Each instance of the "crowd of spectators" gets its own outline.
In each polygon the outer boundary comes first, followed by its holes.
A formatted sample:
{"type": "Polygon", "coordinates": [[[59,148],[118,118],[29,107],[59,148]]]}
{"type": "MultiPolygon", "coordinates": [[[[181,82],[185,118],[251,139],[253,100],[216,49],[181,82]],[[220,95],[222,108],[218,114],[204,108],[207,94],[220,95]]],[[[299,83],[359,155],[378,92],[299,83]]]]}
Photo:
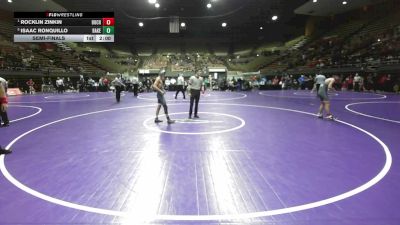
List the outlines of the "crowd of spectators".
{"type": "MultiPolygon", "coordinates": [[[[394,92],[399,93],[400,83],[400,76],[394,76],[391,74],[387,74],[367,73],[362,75],[356,73],[352,74],[339,75],[341,74],[327,75],[328,76],[337,76],[339,79],[335,82],[334,86],[336,90],[348,91],[365,92],[394,92]]],[[[262,89],[269,89],[276,90],[285,89],[283,90],[290,89],[310,90],[313,88],[315,75],[302,75],[298,76],[290,75],[285,75],[281,76],[272,76],[268,77],[266,76],[257,78],[252,80],[252,87],[259,87],[262,89]]]]}
{"type": "Polygon", "coordinates": [[[299,68],[307,68],[311,69],[316,68],[342,68],[355,67],[366,68],[384,65],[400,63],[400,24],[380,33],[362,34],[364,35],[355,34],[350,37],[332,36],[320,38],[309,43],[300,49],[288,50],[280,53],[281,57],[278,58],[280,67],[280,71],[284,71],[299,68]]]}
{"type": "Polygon", "coordinates": [[[171,64],[171,70],[174,71],[178,71],[182,72],[193,71],[197,68],[216,67],[222,67],[224,66],[223,59],[219,57],[209,54],[204,54],[195,53],[191,54],[187,54],[169,55],[165,56],[169,59],[170,66],[171,64]]]}
{"type": "Polygon", "coordinates": [[[155,69],[164,68],[168,66],[168,59],[165,57],[161,55],[156,54],[149,57],[144,58],[143,61],[143,69],[155,69]]]}

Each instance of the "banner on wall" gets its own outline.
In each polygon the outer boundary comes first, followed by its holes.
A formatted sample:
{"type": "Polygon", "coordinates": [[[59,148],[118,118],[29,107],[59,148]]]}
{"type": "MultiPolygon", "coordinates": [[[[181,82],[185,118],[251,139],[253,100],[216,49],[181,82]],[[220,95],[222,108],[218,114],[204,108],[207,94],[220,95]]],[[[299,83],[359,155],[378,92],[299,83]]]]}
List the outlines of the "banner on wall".
{"type": "Polygon", "coordinates": [[[11,96],[22,95],[22,93],[19,88],[8,88],[7,91],[7,95],[11,96]]]}

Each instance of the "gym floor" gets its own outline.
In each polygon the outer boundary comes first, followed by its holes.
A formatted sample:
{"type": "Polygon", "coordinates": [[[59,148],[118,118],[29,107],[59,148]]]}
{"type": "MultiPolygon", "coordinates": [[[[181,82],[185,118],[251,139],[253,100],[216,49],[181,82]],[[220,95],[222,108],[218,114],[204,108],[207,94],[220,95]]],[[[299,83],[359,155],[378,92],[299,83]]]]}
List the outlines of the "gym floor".
{"type": "Polygon", "coordinates": [[[396,160],[400,155],[400,96],[391,94],[336,92],[331,94],[331,111],[338,118],[334,121],[315,117],[320,101],[310,91],[282,91],[224,92],[208,92],[200,97],[199,119],[188,120],[189,96],[184,100],[180,94],[177,101],[171,91],[166,94],[170,115],[177,122],[168,126],[164,116],[159,117],[165,122],[154,124],[156,101],[155,93],[143,93],[137,98],[127,92],[117,104],[113,93],[88,93],[42,94],[9,97],[9,115],[12,125],[0,129],[0,144],[13,150],[12,154],[0,157],[0,224],[124,224],[208,224],[325,225],[400,225],[400,191],[400,167],[396,160]]]}

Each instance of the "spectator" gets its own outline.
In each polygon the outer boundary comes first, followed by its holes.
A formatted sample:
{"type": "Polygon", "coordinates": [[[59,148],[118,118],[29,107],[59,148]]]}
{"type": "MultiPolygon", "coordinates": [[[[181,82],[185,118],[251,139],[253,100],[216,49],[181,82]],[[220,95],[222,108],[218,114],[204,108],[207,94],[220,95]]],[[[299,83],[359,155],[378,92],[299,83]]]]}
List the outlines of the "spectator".
{"type": "Polygon", "coordinates": [[[30,94],[34,94],[35,90],[34,88],[35,82],[31,79],[29,79],[26,83],[26,84],[28,87],[28,93],[30,94]]]}

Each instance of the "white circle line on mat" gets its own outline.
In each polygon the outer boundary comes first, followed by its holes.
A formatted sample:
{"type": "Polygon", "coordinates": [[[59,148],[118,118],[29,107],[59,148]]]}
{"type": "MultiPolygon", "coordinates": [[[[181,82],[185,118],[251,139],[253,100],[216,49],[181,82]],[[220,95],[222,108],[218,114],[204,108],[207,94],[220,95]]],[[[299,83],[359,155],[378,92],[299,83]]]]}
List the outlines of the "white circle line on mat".
{"type": "MultiPolygon", "coordinates": [[[[296,212],[319,207],[337,202],[349,198],[362,192],[372,187],[382,180],[389,171],[392,164],[392,156],[390,151],[386,144],[373,134],[357,126],[341,120],[336,120],[336,122],[343,124],[362,132],[372,138],[379,143],[383,150],[386,159],[383,167],[376,176],[359,187],[332,197],[321,200],[299,205],[278,209],[246,213],[209,215],[153,215],[149,216],[137,215],[132,212],[125,212],[92,207],[78,204],[62,200],[43,194],[23,184],[12,176],[7,169],[5,165],[5,155],[0,155],[0,169],[4,176],[8,180],[14,185],[25,192],[46,201],[66,207],[89,212],[106,215],[122,217],[132,219],[135,221],[221,221],[242,220],[263,217],[278,215],[296,212]]],[[[72,116],[48,123],[30,130],[20,135],[7,145],[7,149],[20,139],[33,132],[44,127],[66,120],[93,114],[104,112],[134,108],[151,107],[148,105],[138,106],[120,108],[104,110],[72,116]]],[[[237,106],[272,109],[299,113],[313,116],[317,116],[312,113],[296,110],[284,108],[257,105],[237,104],[208,103],[202,104],[237,106]]]]}
{"type": "MultiPolygon", "coordinates": [[[[223,133],[229,132],[237,130],[241,128],[246,124],[244,120],[241,118],[233,115],[221,113],[211,112],[201,112],[201,114],[212,114],[217,115],[230,117],[240,121],[239,125],[232,128],[220,130],[203,132],[188,132],[170,131],[158,129],[154,127],[149,126],[148,123],[149,121],[154,120],[154,117],[151,117],[145,120],[144,119],[143,126],[146,128],[157,132],[173,134],[186,135],[205,135],[223,133]]],[[[185,114],[189,114],[186,112],[181,112],[177,113],[171,113],[168,115],[185,114]]],[[[166,115],[162,115],[163,117],[166,115]]]]}
{"type": "MultiPolygon", "coordinates": [[[[200,98],[200,102],[207,102],[224,101],[228,101],[232,100],[243,99],[247,97],[247,95],[242,93],[234,93],[242,96],[236,97],[227,98],[213,99],[200,98]]],[[[144,93],[146,94],[139,95],[138,98],[139,99],[146,100],[157,101],[155,93],[144,93]],[[150,95],[153,96],[150,98],[145,96],[150,95]],[[145,97],[142,96],[144,95],[145,97]]],[[[187,98],[188,99],[182,100],[184,99],[177,100],[182,102],[186,102],[190,101],[188,98],[191,98],[188,96],[186,96],[187,98]]],[[[173,103],[173,101],[177,101],[174,99],[165,99],[169,102],[173,103]]],[[[208,96],[213,96],[210,94],[205,94],[208,96]]],[[[168,96],[172,96],[170,92],[168,96]]],[[[224,91],[223,93],[225,93],[224,91]]]]}
{"type": "Polygon", "coordinates": [[[9,107],[13,107],[28,108],[33,108],[39,110],[34,113],[30,115],[16,119],[12,120],[10,120],[10,123],[16,122],[22,120],[30,118],[37,115],[42,112],[42,108],[34,106],[30,106],[16,105],[9,105],[9,107]]]}
{"type": "MultiPolygon", "coordinates": [[[[373,95],[377,95],[381,97],[371,98],[363,98],[345,97],[338,97],[332,96],[334,97],[330,99],[333,100],[372,100],[385,99],[388,97],[385,95],[373,93],[375,94],[373,95]]],[[[277,95],[267,94],[262,91],[261,91],[257,94],[264,96],[282,98],[289,98],[306,99],[310,99],[317,98],[317,97],[316,93],[314,97],[312,96],[306,97],[308,96],[289,96],[277,95]]],[[[332,94],[331,92],[330,94],[332,94]]],[[[329,93],[328,94],[329,96],[329,93]]]]}
{"type": "Polygon", "coordinates": [[[382,117],[374,116],[364,113],[359,112],[350,108],[350,106],[354,105],[369,104],[400,104],[400,102],[358,102],[354,103],[348,104],[345,106],[345,109],[353,113],[363,116],[376,119],[385,121],[395,123],[400,124],[400,121],[384,118],[382,117]]]}

